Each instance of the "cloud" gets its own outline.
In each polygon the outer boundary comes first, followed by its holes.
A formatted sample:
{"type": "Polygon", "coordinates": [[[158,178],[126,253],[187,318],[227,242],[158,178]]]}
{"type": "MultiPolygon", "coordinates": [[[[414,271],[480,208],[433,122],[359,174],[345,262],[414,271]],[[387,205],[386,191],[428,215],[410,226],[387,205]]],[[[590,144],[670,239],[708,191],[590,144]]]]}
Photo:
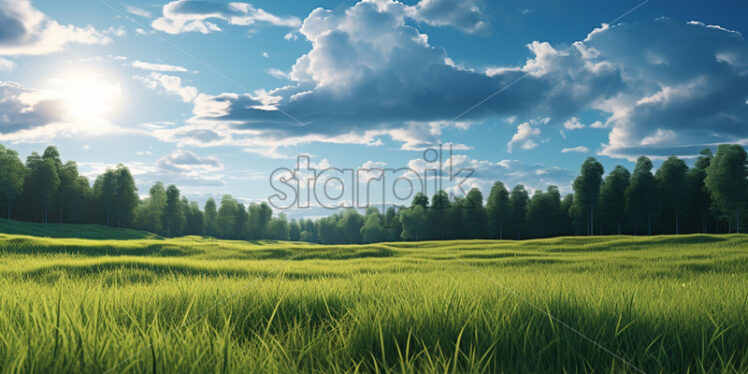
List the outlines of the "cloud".
{"type": "Polygon", "coordinates": [[[588,153],[590,149],[584,146],[575,146],[577,147],[568,148],[564,148],[562,149],[562,153],[567,153],[571,152],[580,153],[588,153]]]}
{"type": "Polygon", "coordinates": [[[138,131],[116,126],[100,115],[105,111],[106,100],[116,97],[121,91],[119,84],[100,81],[96,86],[98,98],[91,105],[97,105],[80,113],[81,108],[77,96],[81,94],[75,91],[83,78],[69,80],[63,78],[49,80],[49,86],[44,89],[31,89],[15,82],[0,82],[0,141],[19,142],[48,142],[59,136],[68,136],[99,135],[115,133],[130,133],[138,131]]]}
{"type": "Polygon", "coordinates": [[[154,63],[150,63],[137,60],[132,62],[131,66],[140,69],[145,70],[165,72],[188,72],[189,70],[181,66],[165,64],[154,63]]]}
{"type": "Polygon", "coordinates": [[[262,22],[274,25],[294,28],[299,27],[301,23],[297,17],[279,17],[258,8],[254,8],[251,4],[238,2],[224,3],[205,1],[180,0],[169,2],[163,6],[163,16],[153,21],[152,28],[171,34],[177,34],[187,32],[197,32],[206,34],[222,30],[219,26],[211,20],[222,20],[234,25],[247,26],[262,22]]]}
{"type": "Polygon", "coordinates": [[[91,26],[81,27],[70,25],[62,25],[55,21],[50,19],[41,12],[31,6],[31,2],[27,0],[5,0],[0,3],[0,55],[40,55],[60,51],[68,44],[72,43],[87,44],[107,44],[111,42],[110,35],[121,36],[122,29],[111,28],[104,31],[100,31],[91,26]]]}
{"type": "Polygon", "coordinates": [[[16,65],[12,60],[9,60],[4,58],[0,58],[0,71],[6,72],[10,73],[11,72],[15,69],[16,65]]]}
{"type": "Polygon", "coordinates": [[[385,136],[402,143],[407,150],[438,142],[444,128],[457,126],[449,121],[459,115],[459,121],[474,124],[496,118],[514,118],[522,126],[507,146],[536,147],[539,128],[530,121],[538,117],[551,118],[555,127],[565,123],[574,129],[584,127],[609,129],[608,142],[601,147],[600,155],[629,158],[642,154],[657,156],[694,154],[705,145],[723,142],[739,142],[748,138],[744,124],[748,121],[748,49],[741,35],[726,28],[684,23],[662,18],[653,21],[601,26],[566,49],[537,40],[527,44],[531,56],[521,65],[475,69],[452,64],[446,50],[430,43],[428,36],[409,24],[407,6],[392,0],[362,1],[344,10],[314,9],[305,20],[298,32],[312,44],[310,50],[298,58],[287,74],[290,83],[268,91],[205,95],[194,101],[193,116],[182,129],[173,129],[167,138],[191,144],[231,144],[244,147],[287,146],[315,142],[378,145],[385,136]],[[581,112],[599,112],[599,120],[586,124],[577,120],[581,112]],[[200,139],[190,139],[190,134],[211,135],[208,143],[200,139]]]}
{"type": "Polygon", "coordinates": [[[128,5],[125,6],[127,12],[134,15],[145,18],[151,18],[152,16],[151,12],[148,11],[140,8],[128,5]]]}
{"type": "Polygon", "coordinates": [[[482,1],[472,0],[422,0],[414,6],[406,7],[406,13],[416,21],[425,23],[434,26],[450,26],[467,33],[482,33],[488,31],[489,25],[488,18],[482,11],[479,5],[482,1]]]}
{"type": "MultiPolygon", "coordinates": [[[[545,189],[550,185],[555,185],[564,193],[570,192],[571,184],[576,175],[574,171],[558,167],[549,167],[539,163],[526,163],[522,161],[507,159],[495,162],[470,158],[468,155],[456,154],[442,161],[444,188],[453,194],[462,194],[461,189],[455,185],[460,182],[463,178],[448,179],[450,170],[470,169],[474,172],[469,179],[462,185],[462,190],[466,191],[473,187],[481,189],[485,198],[487,198],[491,187],[495,181],[502,181],[509,189],[519,184],[524,185],[530,193],[539,189],[545,189]]],[[[421,174],[427,169],[434,169],[438,170],[439,166],[438,162],[429,163],[421,159],[415,159],[408,162],[408,167],[421,174]]]]}
{"type": "Polygon", "coordinates": [[[619,25],[590,35],[585,43],[625,68],[628,72],[627,89],[611,99],[597,104],[595,108],[611,114],[604,125],[611,130],[600,154],[632,160],[642,154],[661,159],[672,154],[683,156],[696,155],[700,149],[717,143],[742,142],[747,138],[748,106],[744,103],[748,93],[748,48],[741,34],[719,26],[707,26],[699,22],[681,23],[670,19],[662,18],[654,22],[636,25],[619,25]]]}
{"type": "Polygon", "coordinates": [[[155,90],[161,88],[167,93],[179,96],[184,103],[193,102],[198,96],[198,91],[196,87],[182,85],[182,82],[180,77],[153,72],[148,76],[134,76],[133,78],[140,81],[148,88],[155,90]]]}
{"type": "Polygon", "coordinates": [[[157,160],[156,165],[158,169],[167,171],[186,172],[197,170],[206,171],[218,171],[223,169],[223,165],[217,158],[210,156],[204,157],[200,157],[188,150],[180,149],[164,156],[157,160]]]}
{"type": "Polygon", "coordinates": [[[499,96],[460,117],[461,122],[475,123],[492,116],[515,116],[526,119],[535,111],[567,118],[590,101],[608,97],[620,83],[619,73],[613,69],[585,63],[581,52],[560,53],[546,43],[535,43],[528,46],[536,57],[527,61],[525,66],[490,75],[451,64],[444,49],[430,45],[427,36],[407,24],[403,3],[390,1],[368,2],[359,3],[344,11],[333,11],[317,8],[304,20],[300,33],[312,43],[312,49],[296,61],[289,74],[293,83],[267,92],[275,99],[268,103],[252,93],[227,93],[205,97],[194,109],[190,125],[221,134],[225,139],[250,138],[259,143],[278,142],[291,145],[317,141],[336,143],[352,141],[358,144],[377,144],[384,135],[411,147],[415,143],[439,142],[438,135],[443,127],[458,126],[449,120],[523,75],[526,70],[534,75],[513,85],[510,94],[499,96]],[[547,66],[552,55],[563,62],[562,67],[547,66]],[[577,82],[568,81],[570,75],[583,77],[577,82]]]}
{"type": "MultiPolygon", "coordinates": [[[[159,181],[168,184],[176,184],[185,194],[192,187],[221,187],[226,185],[225,177],[221,172],[224,167],[218,159],[212,156],[200,157],[187,150],[179,149],[160,158],[153,164],[141,161],[133,161],[123,163],[128,167],[138,183],[140,191],[147,191],[154,184],[159,181]]],[[[117,165],[102,162],[79,162],[82,174],[92,178],[103,173],[108,168],[113,168],[117,165]]]]}

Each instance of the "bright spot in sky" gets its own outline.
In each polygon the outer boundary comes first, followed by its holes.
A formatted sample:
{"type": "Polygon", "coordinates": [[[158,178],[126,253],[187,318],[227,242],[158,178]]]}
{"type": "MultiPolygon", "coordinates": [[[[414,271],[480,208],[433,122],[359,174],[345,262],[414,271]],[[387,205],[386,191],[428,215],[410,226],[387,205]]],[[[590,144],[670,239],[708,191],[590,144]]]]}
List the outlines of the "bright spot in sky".
{"type": "Polygon", "coordinates": [[[98,73],[72,73],[67,75],[49,79],[49,85],[45,90],[44,96],[49,99],[59,100],[64,105],[66,114],[74,121],[101,120],[112,114],[118,104],[122,91],[121,84],[109,82],[98,73]]]}

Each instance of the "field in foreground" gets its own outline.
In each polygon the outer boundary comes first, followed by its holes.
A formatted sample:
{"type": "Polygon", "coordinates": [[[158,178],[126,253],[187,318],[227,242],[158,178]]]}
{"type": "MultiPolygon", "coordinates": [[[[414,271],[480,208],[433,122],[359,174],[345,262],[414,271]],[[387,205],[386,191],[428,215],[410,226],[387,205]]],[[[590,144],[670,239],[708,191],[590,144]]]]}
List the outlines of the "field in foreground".
{"type": "Polygon", "coordinates": [[[326,246],[289,242],[239,242],[196,237],[165,239],[141,232],[90,227],[29,225],[0,220],[0,239],[0,372],[118,372],[141,373],[182,372],[512,372],[687,372],[748,373],[748,235],[715,236],[561,238],[525,241],[461,241],[377,244],[353,246],[326,246]],[[94,239],[65,239],[72,234],[94,239]]]}

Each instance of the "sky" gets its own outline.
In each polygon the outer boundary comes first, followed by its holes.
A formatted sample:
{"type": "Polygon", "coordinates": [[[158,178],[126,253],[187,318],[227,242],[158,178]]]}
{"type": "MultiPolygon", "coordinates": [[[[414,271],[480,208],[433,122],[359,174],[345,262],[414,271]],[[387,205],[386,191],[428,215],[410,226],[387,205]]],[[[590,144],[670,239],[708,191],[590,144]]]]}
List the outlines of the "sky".
{"type": "Polygon", "coordinates": [[[595,156],[608,171],[620,164],[632,170],[636,157],[647,154],[656,165],[672,154],[691,162],[701,149],[723,143],[748,144],[748,17],[748,3],[739,1],[691,2],[664,0],[603,2],[542,0],[290,1],[222,2],[218,1],[0,0],[0,142],[26,156],[49,145],[57,146],[64,160],[74,160],[91,180],[107,168],[122,162],[132,170],[142,197],[156,180],[179,186],[183,194],[199,202],[229,194],[245,202],[274,200],[292,217],[327,215],[330,209],[361,202],[361,188],[370,189],[370,202],[404,202],[421,187],[430,195],[438,186],[456,194],[476,186],[487,196],[493,181],[524,185],[531,191],[556,185],[566,194],[584,159],[595,156]],[[317,187],[287,182],[289,177],[309,174],[291,174],[300,157],[320,175],[317,187]],[[348,185],[348,174],[327,169],[367,169],[348,185]],[[428,183],[429,170],[442,170],[441,185],[428,183]],[[396,170],[375,188],[370,185],[384,169],[396,170]],[[327,197],[310,199],[319,186],[327,197]],[[412,184],[414,174],[424,182],[412,184]]]}

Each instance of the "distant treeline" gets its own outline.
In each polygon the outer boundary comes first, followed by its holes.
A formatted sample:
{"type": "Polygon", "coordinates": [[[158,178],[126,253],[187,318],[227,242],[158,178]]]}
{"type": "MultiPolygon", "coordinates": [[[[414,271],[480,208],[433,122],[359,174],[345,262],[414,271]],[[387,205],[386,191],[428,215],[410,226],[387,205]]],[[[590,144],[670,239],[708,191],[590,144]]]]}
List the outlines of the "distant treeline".
{"type": "Polygon", "coordinates": [[[556,186],[533,192],[532,197],[523,185],[517,185],[509,191],[503,183],[495,182],[485,205],[481,191],[473,188],[465,196],[451,197],[444,191],[437,192],[431,199],[421,193],[416,194],[410,207],[397,209],[391,207],[382,212],[372,206],[362,215],[352,208],[321,219],[288,220],[283,213],[274,218],[271,207],[267,203],[244,205],[229,195],[224,195],[219,204],[209,198],[203,208],[181,196],[178,187],[158,182],[152,187],[147,198],[140,200],[133,176],[125,166],[119,165],[98,176],[91,187],[88,178],[79,174],[76,163],[72,161],[63,163],[56,148],[49,146],[41,156],[34,151],[23,164],[16,152],[0,145],[0,210],[7,218],[44,223],[97,223],[111,226],[141,229],[166,236],[205,235],[229,239],[257,240],[261,239],[298,240],[328,244],[410,240],[470,239],[519,239],[571,235],[718,233],[745,232],[747,226],[741,219],[748,211],[748,155],[741,145],[719,145],[715,155],[708,149],[703,150],[691,169],[676,156],[670,156],[654,174],[651,160],[640,156],[632,173],[618,165],[605,178],[603,166],[591,156],[586,160],[572,186],[574,192],[563,197],[556,186]]]}

